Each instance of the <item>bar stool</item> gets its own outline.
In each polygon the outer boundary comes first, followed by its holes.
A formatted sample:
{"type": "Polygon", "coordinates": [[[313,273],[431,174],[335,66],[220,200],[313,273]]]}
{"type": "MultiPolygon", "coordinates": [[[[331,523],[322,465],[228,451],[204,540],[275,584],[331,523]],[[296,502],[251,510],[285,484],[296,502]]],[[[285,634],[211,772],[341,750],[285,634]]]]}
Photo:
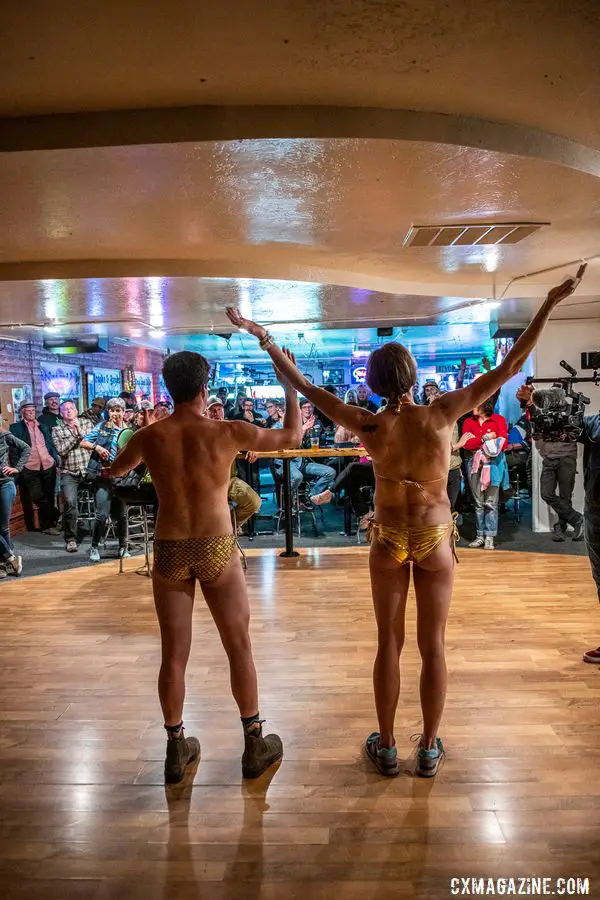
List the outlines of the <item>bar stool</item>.
{"type": "MultiPolygon", "coordinates": [[[[154,506],[149,504],[131,505],[126,503],[126,549],[142,550],[144,554],[144,565],[136,570],[136,574],[151,577],[152,573],[150,562],[151,545],[154,540],[155,519],[154,518],[154,506]]],[[[119,560],[119,574],[124,574],[124,560],[120,555],[119,560]]]]}
{"type": "Polygon", "coordinates": [[[95,520],[95,504],[93,491],[89,483],[85,482],[78,487],[78,508],[77,531],[91,534],[95,520]]]}

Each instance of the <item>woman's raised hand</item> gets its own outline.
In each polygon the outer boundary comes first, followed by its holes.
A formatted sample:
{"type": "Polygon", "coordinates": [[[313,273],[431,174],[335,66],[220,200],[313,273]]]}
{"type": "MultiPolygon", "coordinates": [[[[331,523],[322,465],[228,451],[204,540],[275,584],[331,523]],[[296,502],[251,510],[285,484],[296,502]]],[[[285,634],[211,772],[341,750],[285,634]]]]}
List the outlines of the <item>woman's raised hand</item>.
{"type": "Polygon", "coordinates": [[[264,327],[252,321],[241,316],[240,311],[232,307],[228,307],[226,311],[227,316],[230,322],[237,327],[248,332],[250,334],[260,340],[264,338],[267,333],[264,327]]]}

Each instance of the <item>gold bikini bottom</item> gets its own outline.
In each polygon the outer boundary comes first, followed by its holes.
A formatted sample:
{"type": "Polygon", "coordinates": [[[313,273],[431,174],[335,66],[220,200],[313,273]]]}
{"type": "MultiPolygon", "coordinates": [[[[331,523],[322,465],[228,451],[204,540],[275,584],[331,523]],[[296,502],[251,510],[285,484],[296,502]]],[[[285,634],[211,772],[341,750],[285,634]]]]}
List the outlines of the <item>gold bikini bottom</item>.
{"type": "Polygon", "coordinates": [[[419,564],[438,548],[443,541],[448,537],[454,558],[458,562],[455,549],[458,533],[454,517],[452,522],[442,525],[431,525],[397,528],[383,525],[373,520],[369,523],[368,532],[368,538],[371,543],[377,542],[401,565],[411,561],[419,564]]]}
{"type": "Polygon", "coordinates": [[[237,544],[236,537],[232,534],[227,535],[209,536],[188,539],[168,540],[157,539],[154,543],[154,565],[158,573],[164,578],[170,581],[185,581],[196,579],[201,582],[212,582],[221,576],[228,565],[237,544]]]}

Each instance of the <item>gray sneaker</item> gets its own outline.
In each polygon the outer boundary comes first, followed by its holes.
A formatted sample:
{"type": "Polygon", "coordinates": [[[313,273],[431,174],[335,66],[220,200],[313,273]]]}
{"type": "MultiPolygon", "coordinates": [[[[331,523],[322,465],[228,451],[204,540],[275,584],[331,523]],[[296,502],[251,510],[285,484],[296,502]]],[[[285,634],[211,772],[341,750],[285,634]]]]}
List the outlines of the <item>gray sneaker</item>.
{"type": "Polygon", "coordinates": [[[440,765],[445,755],[445,751],[442,742],[440,738],[436,738],[435,747],[432,749],[426,749],[420,746],[417,751],[417,761],[416,774],[421,777],[432,777],[436,775],[440,765]]]}
{"type": "Polygon", "coordinates": [[[0,564],[0,579],[8,578],[8,574],[6,569],[6,565],[4,563],[0,564]]]}
{"type": "Polygon", "coordinates": [[[72,539],[66,543],[66,552],[73,553],[77,552],[78,550],[78,545],[76,540],[72,539]]]}
{"type": "Polygon", "coordinates": [[[380,773],[385,776],[396,776],[400,774],[400,767],[398,761],[396,747],[390,748],[384,748],[380,747],[380,732],[373,732],[366,740],[365,748],[368,756],[380,773]]]}
{"type": "Polygon", "coordinates": [[[249,779],[257,778],[261,775],[271,766],[280,760],[283,755],[283,745],[280,737],[274,733],[263,737],[262,732],[262,721],[257,725],[244,733],[245,747],[242,759],[242,774],[244,778],[249,779]]]}
{"type": "Polygon", "coordinates": [[[183,779],[187,767],[198,760],[200,755],[200,744],[197,738],[193,737],[182,737],[168,739],[164,771],[165,783],[170,784],[177,784],[183,779]]]}

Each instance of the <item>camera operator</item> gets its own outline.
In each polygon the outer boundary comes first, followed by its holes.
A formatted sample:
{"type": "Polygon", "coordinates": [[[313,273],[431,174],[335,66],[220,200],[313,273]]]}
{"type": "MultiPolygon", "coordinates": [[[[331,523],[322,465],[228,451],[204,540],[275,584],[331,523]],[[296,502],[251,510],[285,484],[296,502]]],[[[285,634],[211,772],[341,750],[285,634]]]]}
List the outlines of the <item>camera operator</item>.
{"type": "MultiPolygon", "coordinates": [[[[587,550],[595,583],[600,601],[600,413],[584,418],[584,430],[581,438],[584,448],[584,490],[585,496],[584,503],[585,535],[587,550]]],[[[600,664],[600,646],[584,653],[584,662],[600,664]]]]}
{"type": "MultiPolygon", "coordinates": [[[[573,440],[549,440],[537,438],[535,443],[542,459],[542,468],[540,480],[540,489],[541,497],[558,516],[558,521],[554,526],[552,540],[565,541],[567,528],[570,524],[573,529],[572,540],[581,541],[584,537],[583,516],[573,508],[572,499],[577,471],[577,443],[573,440]]],[[[523,385],[516,394],[517,398],[525,407],[530,420],[543,412],[537,404],[545,405],[560,402],[561,396],[558,391],[535,391],[532,385],[523,385]]]]}

